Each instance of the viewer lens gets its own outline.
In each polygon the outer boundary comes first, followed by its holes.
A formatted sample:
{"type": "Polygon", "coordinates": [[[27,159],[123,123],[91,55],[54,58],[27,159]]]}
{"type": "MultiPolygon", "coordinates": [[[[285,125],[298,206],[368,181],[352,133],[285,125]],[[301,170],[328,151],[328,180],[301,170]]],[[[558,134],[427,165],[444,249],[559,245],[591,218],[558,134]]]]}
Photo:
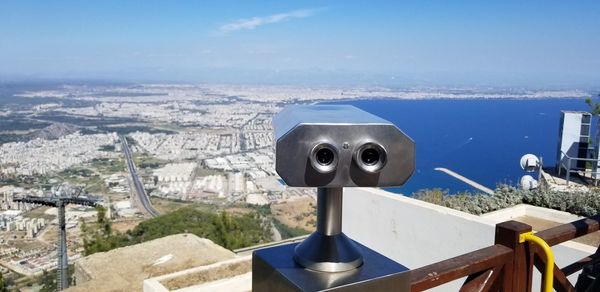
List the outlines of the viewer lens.
{"type": "Polygon", "coordinates": [[[379,143],[373,142],[368,142],[363,144],[354,152],[353,159],[357,166],[362,170],[368,173],[377,173],[381,171],[386,164],[387,157],[387,153],[385,149],[379,143]]]}
{"type": "Polygon", "coordinates": [[[319,149],[316,153],[316,158],[319,164],[324,165],[330,165],[334,160],[334,154],[332,150],[327,148],[319,149]]]}
{"type": "Polygon", "coordinates": [[[365,149],[361,154],[361,159],[365,165],[374,165],[379,162],[380,156],[380,155],[378,151],[372,148],[368,148],[370,149],[365,149]]]}
{"type": "Polygon", "coordinates": [[[315,170],[320,173],[329,173],[335,171],[337,167],[338,159],[338,153],[335,147],[328,143],[320,143],[314,146],[310,154],[310,163],[315,170]]]}

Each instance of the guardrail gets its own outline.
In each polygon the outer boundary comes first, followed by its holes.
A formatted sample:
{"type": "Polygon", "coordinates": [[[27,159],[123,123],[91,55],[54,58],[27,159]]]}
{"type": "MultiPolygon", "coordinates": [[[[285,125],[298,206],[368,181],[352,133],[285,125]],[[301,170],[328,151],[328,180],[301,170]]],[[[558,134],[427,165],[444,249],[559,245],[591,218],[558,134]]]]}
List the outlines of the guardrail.
{"type": "Polygon", "coordinates": [[[427,266],[413,270],[411,275],[412,279],[411,288],[412,292],[423,291],[464,277],[468,277],[461,289],[463,291],[470,291],[474,290],[479,291],[497,290],[502,286],[510,285],[511,267],[513,254],[513,250],[503,245],[498,244],[427,266]]]}
{"type": "MultiPolygon", "coordinates": [[[[528,292],[532,291],[532,276],[534,268],[541,272],[545,270],[546,260],[540,247],[526,242],[519,242],[519,235],[532,231],[532,226],[516,221],[508,221],[496,225],[495,245],[416,269],[412,271],[411,292],[422,291],[456,280],[467,277],[460,291],[491,291],[528,292]]],[[[591,233],[600,230],[600,214],[595,216],[586,218],[535,233],[549,245],[553,246],[591,233]]],[[[557,291],[575,291],[575,287],[566,277],[582,269],[586,265],[600,262],[600,252],[596,253],[561,268],[553,264],[553,288],[557,291]]]]}
{"type": "MultiPolygon", "coordinates": [[[[597,165],[600,159],[596,158],[585,158],[571,157],[563,151],[560,152],[564,157],[559,161],[558,174],[560,177],[562,168],[566,169],[566,184],[569,185],[570,177],[571,173],[577,173],[581,171],[588,172],[587,168],[576,167],[572,168],[574,160],[576,164],[579,161],[591,162],[597,165]]],[[[600,173],[600,167],[597,171],[589,171],[595,179],[600,173]]]]}

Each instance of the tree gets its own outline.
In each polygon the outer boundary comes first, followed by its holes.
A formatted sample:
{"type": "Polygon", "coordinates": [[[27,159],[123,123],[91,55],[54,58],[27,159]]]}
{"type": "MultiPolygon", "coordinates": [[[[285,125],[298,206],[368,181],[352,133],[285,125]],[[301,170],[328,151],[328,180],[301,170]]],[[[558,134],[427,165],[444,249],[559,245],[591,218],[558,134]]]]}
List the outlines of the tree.
{"type": "Polygon", "coordinates": [[[117,232],[113,232],[111,221],[106,216],[106,210],[103,206],[96,207],[97,213],[97,222],[91,226],[88,226],[83,220],[80,229],[82,234],[84,251],[85,255],[89,255],[98,252],[107,251],[122,246],[127,239],[117,232]]]}
{"type": "MultiPolygon", "coordinates": [[[[587,97],[586,99],[585,97],[585,103],[590,107],[590,111],[592,115],[600,115],[600,103],[594,102],[591,97],[587,97]]],[[[598,94],[598,97],[600,97],[600,94],[598,94]]]]}
{"type": "Polygon", "coordinates": [[[4,292],[8,291],[7,286],[3,277],[3,275],[1,271],[0,273],[0,292],[4,292]]]}
{"type": "Polygon", "coordinates": [[[256,212],[238,215],[232,215],[224,211],[216,213],[216,212],[198,210],[192,207],[186,207],[145,221],[125,233],[121,233],[111,228],[110,221],[105,219],[102,209],[98,209],[98,223],[81,225],[82,230],[85,254],[89,255],[97,252],[107,251],[115,248],[135,244],[178,233],[192,233],[200,237],[207,238],[218,244],[230,249],[235,249],[267,242],[271,237],[270,223],[265,220],[256,212]]]}
{"type": "Polygon", "coordinates": [[[46,292],[55,291],[57,290],[56,281],[56,274],[54,273],[49,273],[45,270],[43,270],[43,273],[40,279],[40,280],[39,284],[43,287],[40,288],[40,292],[46,292]]]}

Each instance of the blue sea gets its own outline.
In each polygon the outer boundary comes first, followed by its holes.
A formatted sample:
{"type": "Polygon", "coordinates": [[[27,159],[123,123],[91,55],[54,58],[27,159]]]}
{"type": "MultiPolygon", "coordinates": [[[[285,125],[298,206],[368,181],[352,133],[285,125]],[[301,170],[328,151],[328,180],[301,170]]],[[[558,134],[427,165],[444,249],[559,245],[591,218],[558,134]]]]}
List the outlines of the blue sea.
{"type": "Polygon", "coordinates": [[[530,153],[543,157],[545,167],[553,166],[556,162],[560,114],[560,110],[589,110],[583,99],[445,99],[413,100],[365,100],[345,101],[340,103],[353,105],[393,122],[416,142],[416,169],[414,174],[404,186],[389,190],[407,195],[424,188],[438,188],[447,189],[452,193],[464,191],[475,191],[472,187],[442,172],[434,171],[435,167],[445,167],[490,188],[494,189],[499,182],[516,186],[521,176],[525,174],[519,165],[520,156],[530,153]]]}

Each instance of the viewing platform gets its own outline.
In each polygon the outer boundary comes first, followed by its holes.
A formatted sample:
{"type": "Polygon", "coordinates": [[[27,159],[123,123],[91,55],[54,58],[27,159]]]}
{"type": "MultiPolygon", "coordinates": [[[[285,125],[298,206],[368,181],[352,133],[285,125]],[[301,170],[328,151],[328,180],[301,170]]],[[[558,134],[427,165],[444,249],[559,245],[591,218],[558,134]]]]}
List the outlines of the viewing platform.
{"type": "MultiPolygon", "coordinates": [[[[588,257],[595,253],[598,239],[596,231],[600,228],[600,218],[596,217],[585,219],[568,213],[526,205],[521,205],[479,216],[473,215],[380,190],[369,188],[355,188],[346,190],[344,197],[343,229],[346,234],[362,244],[411,269],[412,277],[412,291],[421,291],[436,287],[431,291],[458,291],[462,286],[479,279],[475,275],[486,274],[490,271],[502,271],[525,258],[512,258],[513,249],[521,249],[528,244],[518,244],[512,247],[505,245],[499,233],[514,232],[518,229],[538,231],[538,235],[546,240],[552,247],[557,267],[556,284],[569,286],[568,282],[575,283],[582,264],[573,264],[583,259],[594,260],[588,257]],[[592,239],[571,240],[593,232],[592,239]],[[564,271],[560,272],[559,267],[563,267],[564,271]],[[549,225],[538,224],[542,222],[549,225]]],[[[144,292],[171,291],[249,291],[251,287],[251,269],[247,268],[250,260],[248,255],[252,248],[241,250],[236,258],[206,266],[193,268],[144,280],[144,292]],[[189,286],[170,289],[169,283],[185,278],[189,286]],[[237,274],[221,273],[222,278],[217,271],[236,267],[237,274]],[[192,284],[188,279],[197,279],[192,284]]],[[[513,283],[532,286],[535,292],[540,285],[541,277],[531,262],[523,265],[519,271],[512,270],[513,283]],[[524,280],[528,274],[533,274],[531,283],[524,280]]],[[[496,285],[510,285],[500,276],[491,278],[496,285]]]]}

